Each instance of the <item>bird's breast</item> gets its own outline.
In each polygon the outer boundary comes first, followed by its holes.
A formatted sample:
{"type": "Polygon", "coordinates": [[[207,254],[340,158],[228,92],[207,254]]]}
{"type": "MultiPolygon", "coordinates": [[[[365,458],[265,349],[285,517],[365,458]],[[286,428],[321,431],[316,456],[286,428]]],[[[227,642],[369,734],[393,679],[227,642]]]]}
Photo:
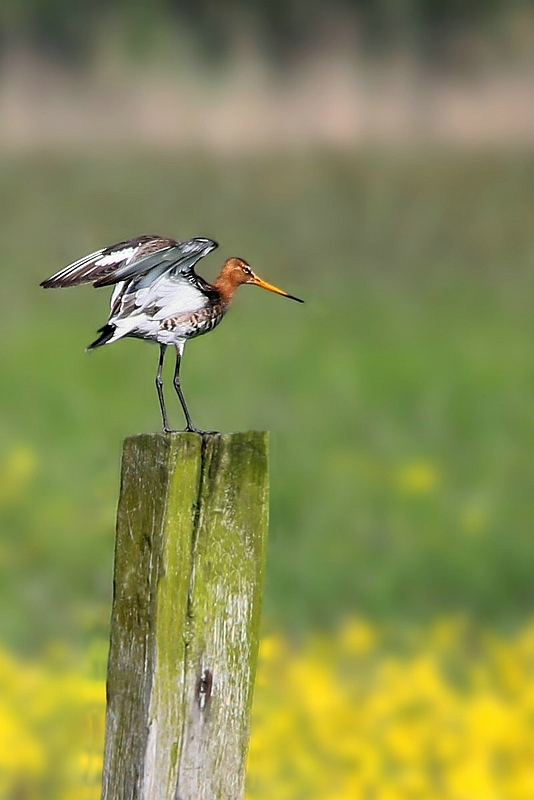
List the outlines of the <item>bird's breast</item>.
{"type": "Polygon", "coordinates": [[[162,331],[172,333],[178,338],[193,338],[204,334],[210,331],[220,323],[228,307],[221,300],[192,312],[187,312],[174,315],[165,319],[161,324],[162,331]]]}

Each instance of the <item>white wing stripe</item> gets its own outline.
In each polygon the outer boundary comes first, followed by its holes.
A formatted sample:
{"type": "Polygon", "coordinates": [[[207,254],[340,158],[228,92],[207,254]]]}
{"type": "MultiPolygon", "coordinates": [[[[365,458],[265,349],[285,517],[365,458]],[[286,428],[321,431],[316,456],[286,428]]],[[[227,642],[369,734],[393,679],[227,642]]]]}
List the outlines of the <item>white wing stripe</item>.
{"type": "Polygon", "coordinates": [[[98,271],[101,267],[110,266],[117,263],[123,262],[127,262],[135,253],[139,249],[137,245],[117,250],[102,256],[106,248],[103,248],[88,255],[72,263],[52,277],[61,280],[73,277],[88,264],[92,265],[85,271],[85,276],[88,280],[92,274],[98,271]]]}
{"type": "Polygon", "coordinates": [[[130,247],[119,250],[113,251],[95,261],[95,267],[100,267],[107,266],[129,260],[139,248],[137,246],[133,247],[130,247]]]}

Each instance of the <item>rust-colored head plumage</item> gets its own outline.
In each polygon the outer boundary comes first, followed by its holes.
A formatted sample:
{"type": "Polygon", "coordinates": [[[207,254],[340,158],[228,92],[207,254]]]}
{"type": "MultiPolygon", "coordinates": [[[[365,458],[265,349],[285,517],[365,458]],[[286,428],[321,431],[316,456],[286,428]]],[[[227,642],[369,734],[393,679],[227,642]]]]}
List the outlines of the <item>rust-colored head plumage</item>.
{"type": "Polygon", "coordinates": [[[226,301],[230,301],[238,287],[244,283],[250,282],[253,277],[253,273],[248,263],[242,259],[237,257],[233,257],[226,260],[220,273],[215,283],[216,287],[226,301]]]}
{"type": "Polygon", "coordinates": [[[225,263],[214,285],[220,293],[226,302],[230,302],[238,286],[245,283],[252,284],[302,303],[303,301],[264,281],[255,274],[249,264],[244,259],[237,257],[230,257],[225,263]]]}

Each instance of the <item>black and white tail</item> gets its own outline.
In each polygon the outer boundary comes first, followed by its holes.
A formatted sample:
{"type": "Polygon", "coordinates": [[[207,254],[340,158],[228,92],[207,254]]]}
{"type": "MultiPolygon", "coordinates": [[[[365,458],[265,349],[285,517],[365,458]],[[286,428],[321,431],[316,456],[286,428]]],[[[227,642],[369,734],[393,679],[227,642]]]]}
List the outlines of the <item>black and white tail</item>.
{"type": "Polygon", "coordinates": [[[87,347],[87,350],[92,350],[104,345],[110,342],[116,330],[116,326],[108,323],[98,330],[100,336],[93,342],[87,347]]]}

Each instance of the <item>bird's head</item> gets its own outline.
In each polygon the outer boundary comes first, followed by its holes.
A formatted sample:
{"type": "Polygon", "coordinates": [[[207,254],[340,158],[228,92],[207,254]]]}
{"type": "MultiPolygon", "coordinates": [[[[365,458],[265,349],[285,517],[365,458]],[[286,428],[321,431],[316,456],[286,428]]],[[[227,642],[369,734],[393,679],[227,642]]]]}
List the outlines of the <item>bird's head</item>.
{"type": "Polygon", "coordinates": [[[228,259],[225,263],[218,279],[215,284],[220,291],[230,299],[239,285],[244,284],[252,284],[302,303],[305,302],[300,299],[268,283],[256,275],[248,263],[243,258],[233,257],[228,259]]]}

